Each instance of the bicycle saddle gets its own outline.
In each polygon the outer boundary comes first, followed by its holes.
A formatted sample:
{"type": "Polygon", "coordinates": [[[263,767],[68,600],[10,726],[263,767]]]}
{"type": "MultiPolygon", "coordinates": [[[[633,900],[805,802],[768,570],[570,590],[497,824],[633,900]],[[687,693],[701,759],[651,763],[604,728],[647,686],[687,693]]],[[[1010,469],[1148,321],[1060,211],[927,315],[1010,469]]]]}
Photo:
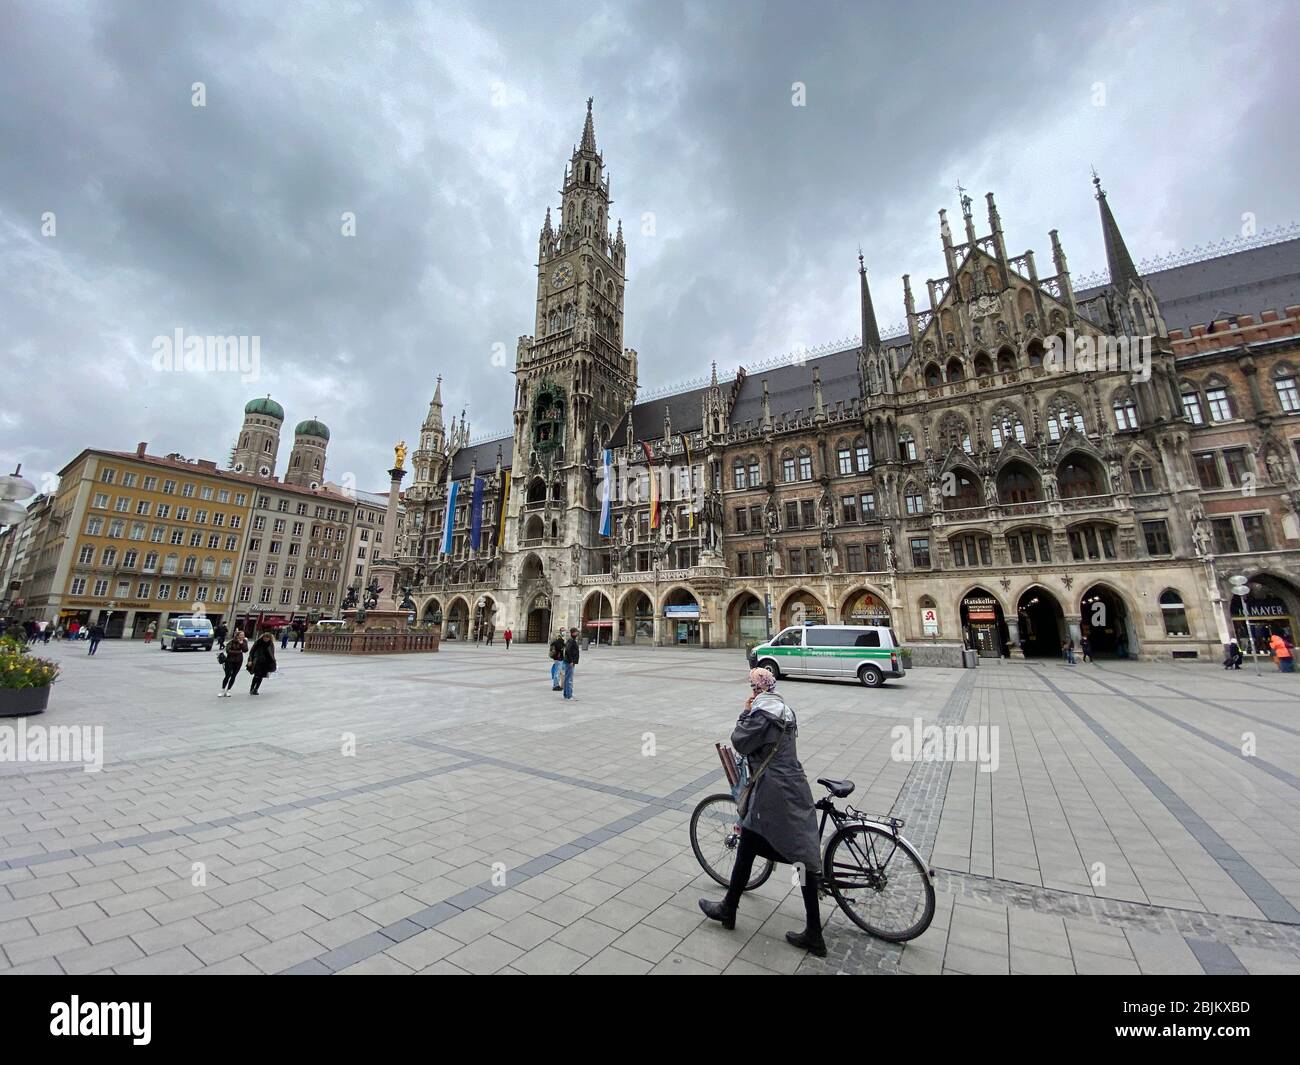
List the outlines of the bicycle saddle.
{"type": "Polygon", "coordinates": [[[817,782],[827,788],[833,796],[843,798],[851,794],[855,789],[855,783],[850,780],[838,780],[826,778],[819,778],[817,782]]]}

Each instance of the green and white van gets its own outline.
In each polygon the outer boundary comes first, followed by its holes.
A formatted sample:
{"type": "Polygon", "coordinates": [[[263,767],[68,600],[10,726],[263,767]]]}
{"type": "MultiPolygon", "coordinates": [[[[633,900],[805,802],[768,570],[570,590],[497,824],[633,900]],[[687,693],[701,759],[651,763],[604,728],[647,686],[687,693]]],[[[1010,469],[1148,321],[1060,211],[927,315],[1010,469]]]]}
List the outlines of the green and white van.
{"type": "Polygon", "coordinates": [[[888,677],[900,678],[905,675],[902,646],[891,627],[832,625],[806,625],[785,629],[770,640],[753,648],[749,659],[756,666],[769,669],[777,677],[815,677],[854,679],[871,688],[880,687],[888,677]]]}

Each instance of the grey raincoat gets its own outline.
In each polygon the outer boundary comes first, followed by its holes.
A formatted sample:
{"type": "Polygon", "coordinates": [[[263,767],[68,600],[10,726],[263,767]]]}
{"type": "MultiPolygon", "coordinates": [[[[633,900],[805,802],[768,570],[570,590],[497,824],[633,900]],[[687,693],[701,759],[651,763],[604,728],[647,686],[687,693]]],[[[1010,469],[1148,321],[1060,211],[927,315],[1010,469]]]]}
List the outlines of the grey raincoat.
{"type": "Polygon", "coordinates": [[[821,861],[817,819],[812,792],[796,751],[797,722],[793,711],[777,693],[769,692],[755,697],[748,712],[741,714],[731,738],[732,746],[738,753],[747,757],[751,776],[758,771],[776,744],[776,753],[754,786],[742,827],[760,834],[772,848],[789,862],[802,864],[806,873],[821,874],[821,861]]]}

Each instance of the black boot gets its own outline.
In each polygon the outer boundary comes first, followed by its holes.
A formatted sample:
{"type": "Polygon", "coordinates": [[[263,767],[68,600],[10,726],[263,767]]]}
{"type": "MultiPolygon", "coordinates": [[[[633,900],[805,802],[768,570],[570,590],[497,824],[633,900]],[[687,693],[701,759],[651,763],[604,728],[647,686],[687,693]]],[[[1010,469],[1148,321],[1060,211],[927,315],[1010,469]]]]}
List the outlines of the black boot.
{"type": "Polygon", "coordinates": [[[728,907],[726,902],[715,902],[702,898],[699,902],[699,906],[703,913],[710,919],[720,922],[726,930],[735,930],[736,907],[728,907]]]}
{"type": "Polygon", "coordinates": [[[785,938],[791,945],[807,951],[817,957],[822,958],[827,957],[827,949],[820,929],[816,928],[799,932],[787,932],[785,938]]]}

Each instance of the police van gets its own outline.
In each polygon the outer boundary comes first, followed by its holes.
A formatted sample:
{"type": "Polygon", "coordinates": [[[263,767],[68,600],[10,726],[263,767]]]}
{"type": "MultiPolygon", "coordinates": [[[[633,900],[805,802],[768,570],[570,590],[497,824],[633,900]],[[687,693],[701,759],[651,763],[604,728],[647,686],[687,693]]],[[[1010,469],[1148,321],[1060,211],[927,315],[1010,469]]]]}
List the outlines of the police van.
{"type": "Polygon", "coordinates": [[[159,649],[176,651],[185,648],[194,648],[201,647],[205,650],[211,650],[214,644],[215,637],[213,625],[208,617],[192,616],[179,616],[171,619],[161,631],[159,639],[159,649]]]}
{"type": "Polygon", "coordinates": [[[752,664],[770,670],[776,677],[820,677],[858,680],[869,688],[879,687],[890,677],[904,677],[903,648],[892,628],[871,626],[829,625],[804,625],[785,629],[770,640],[754,647],[749,657],[752,664]]]}

